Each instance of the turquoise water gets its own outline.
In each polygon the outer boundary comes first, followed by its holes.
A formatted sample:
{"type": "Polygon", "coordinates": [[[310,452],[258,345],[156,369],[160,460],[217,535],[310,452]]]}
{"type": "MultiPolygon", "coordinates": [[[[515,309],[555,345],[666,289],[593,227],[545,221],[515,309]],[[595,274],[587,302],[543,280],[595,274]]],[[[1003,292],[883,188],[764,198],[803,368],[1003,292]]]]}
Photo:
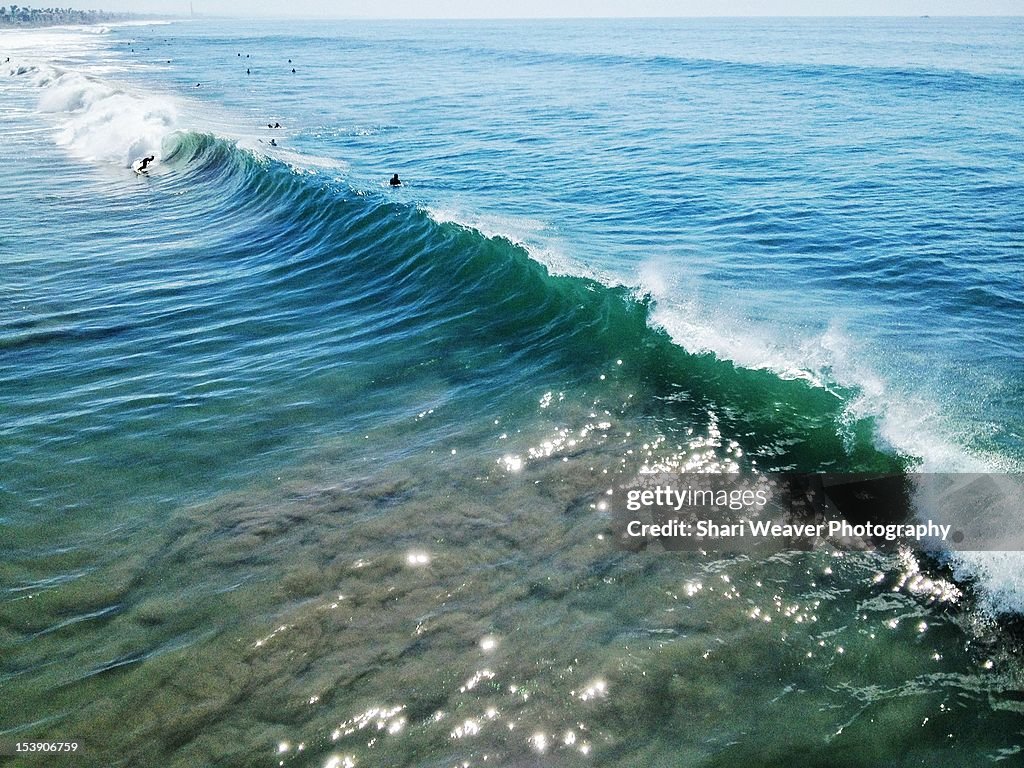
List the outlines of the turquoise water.
{"type": "Polygon", "coordinates": [[[0,400],[3,473],[0,477],[0,738],[83,738],[82,765],[822,765],[978,765],[1020,759],[1021,664],[1009,622],[1024,606],[1018,556],[969,555],[946,570],[923,568],[915,554],[794,553],[765,559],[621,552],[612,544],[606,494],[645,469],[1019,471],[1024,453],[1020,290],[1024,268],[1024,25],[1019,19],[255,23],[208,20],[102,29],[4,32],[1,100],[6,118],[0,175],[0,400]],[[132,160],[155,154],[150,174],[134,174],[132,160]]]}

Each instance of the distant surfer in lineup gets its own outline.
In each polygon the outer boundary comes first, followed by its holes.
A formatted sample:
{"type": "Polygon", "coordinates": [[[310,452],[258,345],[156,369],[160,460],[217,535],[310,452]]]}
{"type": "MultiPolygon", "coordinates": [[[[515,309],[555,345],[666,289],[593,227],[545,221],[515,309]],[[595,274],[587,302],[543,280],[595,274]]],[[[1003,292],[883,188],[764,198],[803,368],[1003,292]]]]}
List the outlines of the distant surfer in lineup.
{"type": "Polygon", "coordinates": [[[402,186],[402,182],[399,177],[399,176],[396,172],[390,180],[390,186],[395,187],[402,186]]]}

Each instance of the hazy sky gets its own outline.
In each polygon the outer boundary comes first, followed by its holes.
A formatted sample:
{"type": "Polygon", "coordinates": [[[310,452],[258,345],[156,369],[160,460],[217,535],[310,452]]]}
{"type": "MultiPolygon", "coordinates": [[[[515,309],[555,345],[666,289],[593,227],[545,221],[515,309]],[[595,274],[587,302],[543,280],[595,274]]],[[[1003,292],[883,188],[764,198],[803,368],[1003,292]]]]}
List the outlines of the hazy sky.
{"type": "MultiPolygon", "coordinates": [[[[252,0],[245,2],[226,0],[191,0],[197,14],[240,16],[282,16],[354,18],[475,18],[554,17],[702,16],[881,15],[1024,15],[1024,0],[514,0],[504,3],[491,0],[312,0],[252,0]]],[[[92,0],[89,7],[128,11],[188,15],[189,0],[92,0]]]]}

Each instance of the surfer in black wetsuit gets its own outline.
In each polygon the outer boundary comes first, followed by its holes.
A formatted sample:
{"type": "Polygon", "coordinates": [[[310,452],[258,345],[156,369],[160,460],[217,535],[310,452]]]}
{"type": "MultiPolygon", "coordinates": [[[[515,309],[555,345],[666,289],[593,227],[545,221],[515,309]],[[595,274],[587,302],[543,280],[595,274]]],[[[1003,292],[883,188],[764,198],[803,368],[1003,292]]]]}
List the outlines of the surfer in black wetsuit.
{"type": "Polygon", "coordinates": [[[155,160],[155,156],[150,155],[141,159],[138,170],[140,171],[146,171],[148,164],[155,160]]]}
{"type": "Polygon", "coordinates": [[[402,186],[402,182],[399,178],[398,174],[396,172],[390,180],[390,185],[393,187],[397,187],[402,186]]]}

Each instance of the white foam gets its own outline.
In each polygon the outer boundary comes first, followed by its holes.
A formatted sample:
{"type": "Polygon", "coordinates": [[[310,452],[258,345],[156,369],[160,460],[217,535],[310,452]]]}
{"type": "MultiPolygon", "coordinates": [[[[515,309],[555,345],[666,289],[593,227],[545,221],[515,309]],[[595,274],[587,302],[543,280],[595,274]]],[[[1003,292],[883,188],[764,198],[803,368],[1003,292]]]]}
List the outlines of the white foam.
{"type": "Polygon", "coordinates": [[[951,430],[942,405],[925,394],[895,384],[877,371],[877,350],[847,331],[841,317],[834,317],[823,331],[803,331],[800,326],[777,319],[766,322],[742,315],[741,310],[706,296],[702,290],[703,279],[699,271],[687,271],[653,258],[639,268],[637,278],[642,290],[656,300],[652,321],[691,353],[709,352],[750,370],[768,370],[785,379],[799,379],[826,390],[856,393],[845,406],[846,419],[851,423],[864,418],[873,418],[877,426],[877,439],[882,446],[921,460],[915,470],[925,472],[963,472],[1016,471],[1000,456],[974,454],[965,447],[969,441],[951,430]]]}
{"type": "Polygon", "coordinates": [[[729,360],[744,368],[770,370],[783,377],[808,379],[822,386],[824,382],[815,370],[824,366],[824,361],[816,360],[818,351],[808,344],[796,349],[787,349],[744,319],[732,315],[706,298],[702,291],[702,277],[699,272],[683,269],[656,258],[647,261],[638,269],[638,279],[641,293],[650,295],[656,303],[651,322],[667,332],[682,347],[693,353],[712,353],[721,359],[729,360]]]}
{"type": "Polygon", "coordinates": [[[55,115],[58,119],[57,143],[71,150],[77,156],[89,162],[114,163],[127,167],[138,157],[158,153],[164,137],[178,128],[178,110],[169,98],[138,94],[75,72],[62,72],[42,83],[44,89],[39,104],[41,111],[55,115]]]}
{"type": "Polygon", "coordinates": [[[100,38],[105,27],[26,29],[5,37],[5,50],[10,51],[9,74],[23,76],[25,83],[39,89],[38,110],[53,120],[55,141],[77,157],[92,163],[113,164],[127,168],[135,158],[148,154],[158,154],[164,137],[180,127],[178,116],[181,110],[173,97],[157,93],[142,93],[128,86],[96,75],[110,71],[110,58],[97,55],[104,43],[100,38]],[[56,63],[74,61],[73,68],[56,63]]]}
{"type": "Polygon", "coordinates": [[[525,249],[533,259],[544,265],[552,275],[569,275],[593,279],[606,284],[614,284],[610,274],[597,271],[570,255],[568,250],[551,231],[550,226],[539,219],[526,217],[476,212],[453,203],[425,205],[423,211],[436,223],[453,223],[476,230],[486,237],[501,237],[525,249]]]}
{"type": "MultiPolygon", "coordinates": [[[[10,73],[26,75],[26,82],[40,90],[38,109],[55,121],[55,143],[68,149],[73,156],[90,163],[128,168],[138,158],[148,155],[159,155],[166,138],[178,131],[197,130],[218,135],[257,155],[273,157],[288,164],[296,173],[341,172],[348,167],[344,162],[330,158],[309,156],[278,146],[271,146],[263,131],[234,115],[223,113],[215,105],[199,102],[178,94],[151,88],[143,90],[118,80],[116,75],[129,67],[110,56],[98,55],[94,31],[79,28],[74,35],[67,31],[31,30],[21,34],[16,41],[22,53],[60,49],[60,58],[71,58],[77,62],[73,68],[55,65],[53,61],[25,58],[7,63],[10,73]]],[[[279,139],[288,133],[281,130],[273,135],[279,139]]]]}
{"type": "Polygon", "coordinates": [[[954,577],[960,581],[972,581],[980,587],[979,594],[980,606],[982,610],[994,616],[1005,614],[1024,614],[1024,552],[969,552],[957,554],[954,558],[954,577]]]}

